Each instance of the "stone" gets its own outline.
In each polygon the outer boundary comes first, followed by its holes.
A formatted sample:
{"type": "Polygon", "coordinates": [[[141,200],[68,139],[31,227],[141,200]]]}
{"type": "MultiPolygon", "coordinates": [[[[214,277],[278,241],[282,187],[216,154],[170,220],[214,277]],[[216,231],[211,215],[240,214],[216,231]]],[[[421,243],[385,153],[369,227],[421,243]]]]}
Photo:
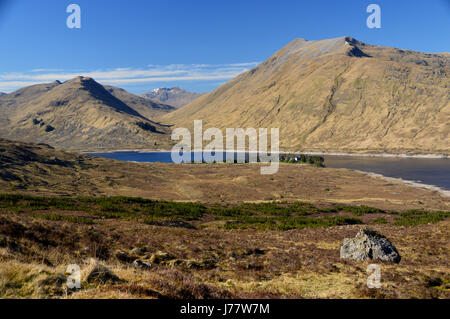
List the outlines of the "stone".
{"type": "Polygon", "coordinates": [[[139,259],[137,259],[133,262],[133,266],[136,268],[145,269],[150,269],[152,266],[152,264],[148,262],[145,262],[139,259]]]}
{"type": "Polygon", "coordinates": [[[378,260],[390,262],[399,263],[401,259],[401,257],[396,248],[387,238],[375,231],[367,229],[360,229],[356,236],[353,238],[345,238],[340,250],[340,258],[345,259],[350,259],[362,261],[365,260],[378,260]]]}

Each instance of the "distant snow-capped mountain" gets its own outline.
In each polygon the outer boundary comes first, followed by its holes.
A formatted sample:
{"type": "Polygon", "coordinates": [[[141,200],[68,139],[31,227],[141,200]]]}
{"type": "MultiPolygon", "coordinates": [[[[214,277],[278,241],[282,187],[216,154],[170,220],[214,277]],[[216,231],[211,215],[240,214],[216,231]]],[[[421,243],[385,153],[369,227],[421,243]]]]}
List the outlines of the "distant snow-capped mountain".
{"type": "Polygon", "coordinates": [[[140,96],[150,99],[158,103],[163,103],[174,107],[179,108],[191,102],[204,94],[202,93],[189,92],[181,88],[177,87],[171,88],[157,88],[143,93],[140,96]]]}

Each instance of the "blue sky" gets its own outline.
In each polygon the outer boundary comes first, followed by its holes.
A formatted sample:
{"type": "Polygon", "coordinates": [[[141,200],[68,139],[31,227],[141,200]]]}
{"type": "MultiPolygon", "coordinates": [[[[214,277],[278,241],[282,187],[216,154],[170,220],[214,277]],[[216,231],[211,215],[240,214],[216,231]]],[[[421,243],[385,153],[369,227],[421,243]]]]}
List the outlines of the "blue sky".
{"type": "Polygon", "coordinates": [[[233,77],[265,60],[276,51],[294,39],[300,37],[313,40],[349,35],[368,43],[427,52],[450,52],[450,0],[377,0],[313,1],[291,0],[117,0],[12,0],[0,0],[0,38],[2,42],[0,53],[0,91],[10,91],[31,84],[56,80],[66,80],[77,75],[89,75],[102,83],[122,87],[134,93],[138,93],[158,87],[180,86],[193,91],[205,92],[212,90],[233,77]],[[66,25],[66,7],[73,2],[81,7],[81,29],[69,29],[66,25]],[[371,2],[381,6],[381,29],[370,29],[366,27],[367,7],[371,2]]]}

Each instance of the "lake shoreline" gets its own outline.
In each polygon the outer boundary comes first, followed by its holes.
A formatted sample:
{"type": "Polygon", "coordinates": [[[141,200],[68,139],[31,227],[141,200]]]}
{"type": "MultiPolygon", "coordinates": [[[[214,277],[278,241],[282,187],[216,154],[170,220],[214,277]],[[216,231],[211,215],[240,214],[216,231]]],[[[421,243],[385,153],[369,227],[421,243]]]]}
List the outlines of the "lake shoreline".
{"type": "MultiPolygon", "coordinates": [[[[446,154],[414,154],[402,153],[398,154],[390,153],[356,153],[334,152],[301,151],[279,151],[280,154],[300,154],[311,155],[334,156],[343,156],[366,157],[371,157],[394,158],[412,158],[435,159],[449,159],[450,156],[446,154]]],[[[116,150],[80,151],[78,153],[86,155],[93,154],[102,154],[117,153],[126,152],[149,153],[170,153],[172,150],[160,149],[120,149],[116,150]]],[[[216,150],[216,152],[225,152],[225,150],[216,150]]]]}
{"type": "Polygon", "coordinates": [[[363,171],[354,169],[348,169],[358,172],[362,173],[369,176],[373,178],[378,178],[390,182],[405,184],[412,187],[420,189],[424,189],[434,191],[444,196],[445,197],[450,197],[450,190],[445,189],[434,185],[422,183],[401,178],[391,177],[376,173],[363,171]]]}

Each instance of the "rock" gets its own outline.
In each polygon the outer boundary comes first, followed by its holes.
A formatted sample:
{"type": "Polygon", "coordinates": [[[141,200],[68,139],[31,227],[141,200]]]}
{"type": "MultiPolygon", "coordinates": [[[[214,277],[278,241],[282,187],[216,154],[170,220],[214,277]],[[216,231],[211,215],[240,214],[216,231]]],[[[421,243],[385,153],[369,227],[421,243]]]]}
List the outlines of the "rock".
{"type": "Polygon", "coordinates": [[[90,270],[89,270],[87,275],[86,280],[89,283],[111,283],[120,282],[121,280],[110,270],[106,267],[102,265],[97,263],[93,263],[90,270]]]}
{"type": "Polygon", "coordinates": [[[200,260],[190,259],[186,260],[178,259],[174,259],[170,261],[169,260],[168,265],[172,267],[176,266],[180,266],[189,269],[212,269],[216,267],[216,262],[213,260],[200,260]]]}
{"type": "Polygon", "coordinates": [[[200,260],[202,261],[194,260],[186,260],[185,265],[188,269],[212,269],[216,267],[216,262],[213,260],[200,260]]]}
{"type": "Polygon", "coordinates": [[[401,259],[401,257],[396,248],[387,238],[375,231],[367,229],[360,229],[356,236],[353,238],[345,238],[340,250],[340,258],[344,259],[365,260],[378,260],[399,263],[401,259]]]}
{"type": "Polygon", "coordinates": [[[145,269],[150,269],[152,266],[152,264],[148,262],[145,262],[139,259],[136,259],[133,263],[133,267],[147,270],[145,269]]]}
{"type": "Polygon", "coordinates": [[[175,259],[175,257],[167,253],[161,252],[157,252],[157,253],[152,255],[150,259],[151,262],[155,264],[157,264],[171,260],[175,259]]]}

